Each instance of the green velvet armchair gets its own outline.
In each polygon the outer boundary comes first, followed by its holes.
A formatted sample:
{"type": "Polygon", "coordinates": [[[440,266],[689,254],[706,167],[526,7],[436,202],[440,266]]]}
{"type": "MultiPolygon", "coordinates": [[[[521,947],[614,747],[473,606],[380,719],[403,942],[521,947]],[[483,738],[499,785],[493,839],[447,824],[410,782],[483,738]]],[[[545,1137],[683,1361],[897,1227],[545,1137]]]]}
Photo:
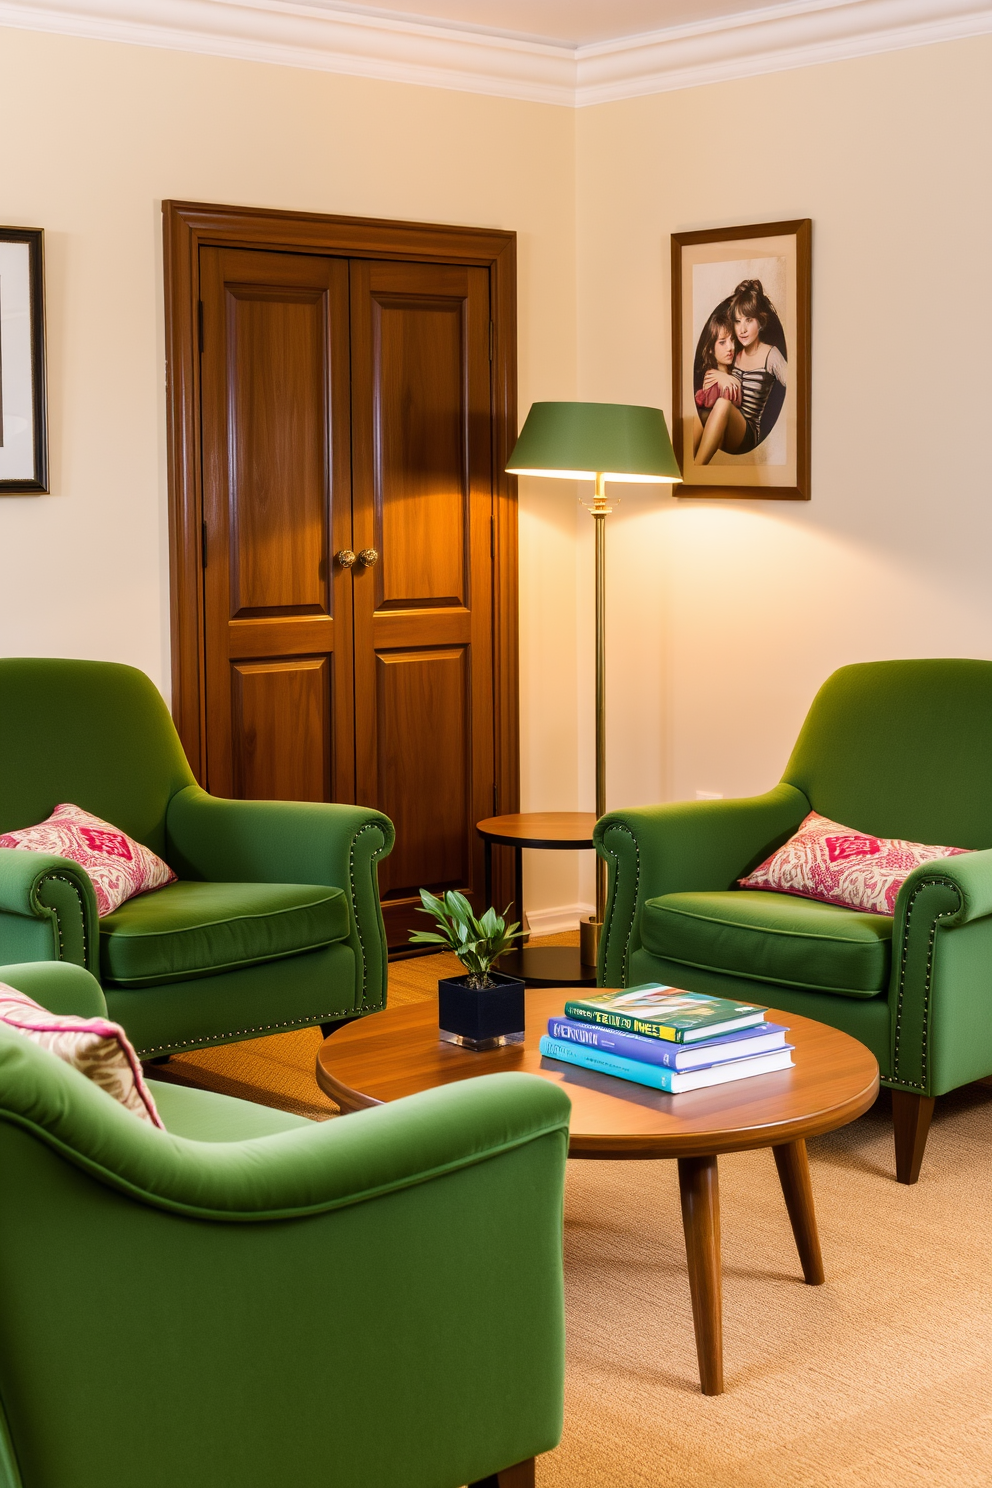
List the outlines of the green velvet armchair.
{"type": "Polygon", "coordinates": [[[373,810],[334,804],[214,799],[196,784],[164,701],[144,673],[118,664],[50,659],[0,659],[0,833],[39,823],[61,802],[71,802],[109,821],[166,859],[181,882],[131,899],[100,921],[89,876],[66,859],[20,849],[0,848],[0,961],[59,960],[84,966],[102,982],[110,1015],[123,1025],[142,1058],[161,1058],[175,1052],[316,1024],[331,1028],[385,1006],[387,961],[375,866],[392,848],[394,833],[388,818],[373,810]]]}
{"type": "MultiPolygon", "coordinates": [[[[570,1103],[556,1087],[535,1077],[512,1073],[467,1081],[322,1124],[205,1091],[152,1081],[164,1132],[136,1118],[83,1076],[17,1033],[0,1027],[0,1488],[305,1488],[450,1488],[490,1481],[515,1488],[534,1484],[532,1458],[556,1446],[561,1433],[564,1366],[562,1211],[570,1103]]],[[[0,978],[54,1010],[92,1017],[106,1012],[98,983],[76,965],[0,966],[0,978]]]]}
{"type": "Polygon", "coordinates": [[[907,1184],[918,1178],[935,1097],[992,1073],[992,661],[926,658],[844,666],[826,681],[813,703],[780,785],[761,797],[675,804],[608,813],[596,824],[595,842],[609,869],[608,907],[600,947],[599,984],[613,987],[658,980],[702,992],[757,1001],[814,1018],[850,1033],[872,1049],[893,1098],[897,1178],[907,1184]],[[970,849],[969,853],[920,866],[908,875],[891,918],[787,895],[735,889],[736,882],[791,836],[810,809],[865,833],[970,849]]]}

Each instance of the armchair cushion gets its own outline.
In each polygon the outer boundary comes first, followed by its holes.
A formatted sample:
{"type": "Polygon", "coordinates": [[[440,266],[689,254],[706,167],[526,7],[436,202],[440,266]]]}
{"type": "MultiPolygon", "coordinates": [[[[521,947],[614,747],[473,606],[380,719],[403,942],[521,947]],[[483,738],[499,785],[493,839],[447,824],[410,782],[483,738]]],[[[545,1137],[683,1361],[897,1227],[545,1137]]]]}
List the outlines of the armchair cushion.
{"type": "Polygon", "coordinates": [[[131,899],[100,922],[101,976],[107,985],[132,988],[178,982],[274,960],[292,954],[316,949],[348,938],[351,918],[343,889],[317,885],[180,881],[153,894],[131,899]]]}
{"type": "Polygon", "coordinates": [[[892,918],[875,913],[860,912],[776,892],[735,890],[719,892],[678,892],[646,900],[643,910],[642,941],[651,954],[695,968],[849,997],[873,997],[888,987],[891,961],[892,918]]]}
{"type": "Polygon", "coordinates": [[[219,1143],[238,1142],[271,1135],[286,1131],[311,1127],[314,1123],[307,1118],[212,1091],[175,1084],[156,1077],[152,1081],[156,1106],[165,1129],[172,1135],[195,1141],[219,1143]]]}

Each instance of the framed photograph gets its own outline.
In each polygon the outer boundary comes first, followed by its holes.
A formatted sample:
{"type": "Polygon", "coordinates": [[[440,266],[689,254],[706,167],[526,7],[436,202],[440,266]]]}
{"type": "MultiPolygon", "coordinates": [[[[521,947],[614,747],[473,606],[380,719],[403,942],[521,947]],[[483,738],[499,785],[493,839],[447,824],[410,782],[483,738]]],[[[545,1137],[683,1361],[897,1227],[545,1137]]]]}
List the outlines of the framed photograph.
{"type": "Polygon", "coordinates": [[[47,400],[45,354],[44,257],[42,229],[0,228],[0,495],[48,492],[47,400]]]}
{"type": "Polygon", "coordinates": [[[811,274],[811,220],[672,234],[673,441],[684,482],[673,488],[675,496],[810,500],[811,274]]]}

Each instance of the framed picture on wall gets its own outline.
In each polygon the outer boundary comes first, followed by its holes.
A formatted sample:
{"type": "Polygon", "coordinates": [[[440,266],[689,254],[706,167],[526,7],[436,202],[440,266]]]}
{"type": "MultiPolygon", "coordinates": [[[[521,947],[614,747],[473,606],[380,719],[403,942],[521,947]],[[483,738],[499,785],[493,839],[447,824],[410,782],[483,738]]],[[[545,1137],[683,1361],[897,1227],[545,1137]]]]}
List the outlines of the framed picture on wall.
{"type": "Polygon", "coordinates": [[[811,220],[804,220],[672,234],[673,440],[683,477],[675,496],[810,500],[811,277],[811,220]]]}
{"type": "Polygon", "coordinates": [[[0,228],[0,495],[48,492],[47,400],[46,389],[43,229],[0,228]]]}

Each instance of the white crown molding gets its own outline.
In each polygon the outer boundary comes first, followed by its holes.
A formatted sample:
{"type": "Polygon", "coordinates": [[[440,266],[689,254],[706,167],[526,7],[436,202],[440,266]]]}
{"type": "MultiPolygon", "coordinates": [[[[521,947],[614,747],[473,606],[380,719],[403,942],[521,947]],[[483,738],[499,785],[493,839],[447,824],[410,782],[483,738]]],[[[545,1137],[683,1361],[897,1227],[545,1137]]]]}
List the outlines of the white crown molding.
{"type": "Polygon", "coordinates": [[[794,0],[726,18],[574,49],[488,33],[404,21],[287,0],[0,0],[0,26],[200,53],[572,107],[578,107],[992,33],[992,0],[794,0]]]}
{"type": "Polygon", "coordinates": [[[575,53],[571,49],[294,3],[289,0],[0,0],[0,26],[172,49],[303,68],[569,106],[575,103],[575,53]]]}
{"type": "Polygon", "coordinates": [[[581,48],[577,54],[576,105],[584,106],[808,66],[992,33],[992,7],[987,0],[794,0],[787,4],[766,7],[721,20],[696,23],[647,36],[581,48]]]}

